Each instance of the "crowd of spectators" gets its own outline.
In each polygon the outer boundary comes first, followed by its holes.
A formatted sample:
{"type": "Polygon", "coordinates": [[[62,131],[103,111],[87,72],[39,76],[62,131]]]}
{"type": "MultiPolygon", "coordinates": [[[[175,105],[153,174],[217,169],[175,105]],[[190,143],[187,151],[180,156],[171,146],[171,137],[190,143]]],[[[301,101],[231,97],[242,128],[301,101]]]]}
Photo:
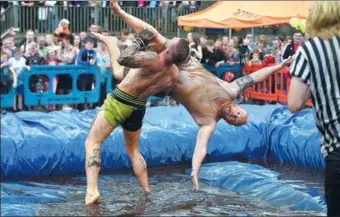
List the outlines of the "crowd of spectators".
{"type": "MultiPolygon", "coordinates": [[[[24,40],[20,41],[16,40],[16,33],[14,28],[10,30],[6,36],[2,41],[1,50],[1,69],[7,68],[10,70],[2,70],[3,72],[10,73],[10,79],[1,79],[1,93],[5,93],[8,89],[9,84],[16,88],[16,95],[13,111],[27,109],[31,109],[23,106],[23,79],[21,75],[24,70],[29,71],[31,65],[95,65],[100,67],[102,74],[110,70],[110,56],[106,45],[98,41],[90,36],[89,32],[98,32],[99,28],[96,24],[92,24],[89,28],[87,32],[81,32],[78,34],[71,33],[69,27],[70,22],[66,19],[62,19],[53,33],[42,34],[38,34],[32,30],[26,30],[24,40]]],[[[289,38],[279,36],[269,40],[266,35],[260,35],[256,41],[252,34],[248,34],[244,37],[233,37],[223,36],[213,40],[204,35],[200,35],[196,33],[188,33],[186,38],[190,41],[191,56],[198,59],[202,64],[206,64],[214,67],[219,67],[223,64],[231,65],[236,64],[245,65],[243,64],[261,63],[265,66],[269,64],[279,63],[284,59],[294,54],[298,47],[303,41],[308,40],[308,35],[303,36],[300,32],[294,32],[293,37],[289,38]]],[[[31,76],[29,87],[31,91],[41,93],[48,90],[51,83],[53,92],[57,94],[68,94],[72,88],[72,80],[70,76],[64,75],[60,75],[56,77],[50,83],[46,76],[38,76],[31,76]]],[[[52,105],[48,106],[48,110],[67,109],[71,107],[81,110],[100,106],[105,98],[105,80],[102,81],[100,89],[101,94],[99,102],[92,105],[88,104],[56,106],[52,105]]],[[[90,75],[82,75],[78,77],[77,88],[82,91],[88,91],[92,89],[94,84],[94,78],[90,75]]],[[[119,37],[119,46],[120,50],[125,49],[135,39],[135,35],[126,30],[121,30],[119,37]]],[[[159,6],[166,4],[185,4],[193,7],[201,1],[157,1],[159,6]]],[[[149,6],[154,1],[124,1],[123,4],[137,4],[137,6],[149,6]]],[[[30,1],[22,1],[16,3],[28,7],[37,4],[41,4],[47,1],[40,1],[33,3],[30,1]]],[[[71,4],[73,6],[78,6],[85,3],[78,1],[64,1],[63,4],[71,4]]],[[[86,4],[99,3],[104,4],[101,6],[107,6],[108,1],[87,1],[86,4]]],[[[101,32],[105,35],[112,35],[108,32],[101,32]]],[[[6,8],[6,2],[2,2],[2,6],[6,8]]]]}
{"type": "Polygon", "coordinates": [[[200,35],[196,33],[190,33],[186,36],[190,43],[191,55],[197,59],[203,64],[207,64],[218,68],[222,64],[230,64],[228,65],[239,64],[243,65],[246,63],[251,65],[253,63],[263,64],[264,67],[270,64],[279,64],[283,60],[294,54],[299,46],[305,41],[309,39],[307,34],[303,35],[300,31],[295,31],[292,37],[285,38],[284,36],[279,36],[275,37],[270,41],[266,35],[260,35],[257,41],[254,40],[254,36],[252,34],[248,34],[244,37],[236,36],[230,38],[227,36],[220,37],[215,40],[208,39],[208,37],[204,35],[200,35]]]}

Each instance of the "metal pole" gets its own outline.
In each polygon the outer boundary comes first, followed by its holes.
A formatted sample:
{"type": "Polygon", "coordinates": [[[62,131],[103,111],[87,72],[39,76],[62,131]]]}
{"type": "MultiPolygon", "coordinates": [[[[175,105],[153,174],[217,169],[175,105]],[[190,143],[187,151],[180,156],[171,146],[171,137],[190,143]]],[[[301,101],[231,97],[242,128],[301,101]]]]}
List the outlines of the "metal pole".
{"type": "Polygon", "coordinates": [[[232,36],[232,30],[233,29],[229,28],[229,38],[233,37],[232,36]]]}
{"type": "Polygon", "coordinates": [[[177,30],[177,37],[180,38],[180,27],[178,25],[177,30]]]}
{"type": "Polygon", "coordinates": [[[252,34],[254,38],[254,27],[252,27],[252,34]]]}

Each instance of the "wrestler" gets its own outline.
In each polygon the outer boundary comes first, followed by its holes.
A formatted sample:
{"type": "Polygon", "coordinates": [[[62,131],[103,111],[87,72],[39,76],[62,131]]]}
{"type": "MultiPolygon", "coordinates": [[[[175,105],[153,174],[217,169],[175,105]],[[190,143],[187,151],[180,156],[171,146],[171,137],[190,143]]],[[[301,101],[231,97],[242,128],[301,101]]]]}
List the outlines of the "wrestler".
{"type": "MultiPolygon", "coordinates": [[[[104,103],[93,122],[89,133],[85,143],[86,155],[86,159],[85,163],[87,179],[87,188],[85,200],[86,205],[96,202],[100,196],[98,189],[97,184],[101,161],[100,152],[100,145],[111,133],[118,125],[122,125],[126,148],[131,161],[134,172],[141,186],[146,193],[150,192],[145,161],[138,149],[138,141],[145,111],[146,99],[150,96],[161,91],[167,93],[172,89],[178,79],[178,70],[175,64],[179,64],[185,60],[189,54],[188,42],[184,39],[164,50],[158,54],[152,51],[146,52],[140,51],[146,48],[151,39],[155,36],[152,32],[145,29],[141,31],[134,42],[120,54],[116,45],[116,51],[111,53],[111,61],[113,66],[122,66],[139,69],[129,72],[113,92],[112,94],[108,94],[104,103]]],[[[110,38],[113,42],[117,45],[118,38],[110,38]]]]}
{"type": "MultiPolygon", "coordinates": [[[[258,82],[262,81],[275,72],[291,63],[292,58],[289,58],[278,65],[265,68],[244,77],[238,79],[231,83],[226,82],[218,78],[203,67],[198,60],[189,57],[187,62],[182,64],[178,65],[179,71],[178,81],[172,90],[168,94],[185,107],[192,116],[199,127],[192,163],[192,172],[193,190],[197,191],[199,186],[198,183],[198,173],[206,154],[207,146],[208,142],[214,131],[217,122],[221,119],[223,119],[230,124],[238,126],[247,122],[247,113],[238,105],[231,104],[232,100],[237,98],[241,94],[249,87],[258,82]]],[[[141,20],[127,13],[121,9],[116,0],[111,0],[110,5],[114,14],[120,17],[137,33],[146,28],[155,33],[156,35],[150,43],[148,47],[158,53],[167,48],[175,45],[182,39],[175,38],[168,40],[157,32],[155,28],[141,20]]],[[[110,37],[97,35],[95,37],[107,44],[110,50],[114,46],[110,41],[110,37]]],[[[124,77],[122,69],[118,69],[112,68],[116,79],[124,77]]]]}

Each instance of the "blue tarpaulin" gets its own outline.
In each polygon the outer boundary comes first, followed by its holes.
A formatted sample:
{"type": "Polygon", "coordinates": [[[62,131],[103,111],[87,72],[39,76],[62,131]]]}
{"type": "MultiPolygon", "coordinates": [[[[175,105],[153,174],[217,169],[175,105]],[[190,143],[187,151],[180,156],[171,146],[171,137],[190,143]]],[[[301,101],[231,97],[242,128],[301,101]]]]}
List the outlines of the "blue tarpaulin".
{"type": "MultiPolygon", "coordinates": [[[[5,113],[1,115],[1,181],[26,179],[32,177],[74,175],[84,173],[84,143],[92,120],[96,112],[92,110],[83,112],[73,111],[59,111],[47,113],[35,112],[5,113]]],[[[207,161],[225,161],[237,158],[250,159],[259,159],[272,158],[282,162],[293,163],[305,167],[324,168],[324,161],[320,153],[320,138],[314,122],[312,111],[308,109],[292,115],[285,106],[273,105],[262,106],[246,105],[241,105],[250,114],[248,123],[240,127],[231,126],[223,121],[219,122],[215,132],[209,143],[207,161]]],[[[191,162],[198,128],[192,118],[183,107],[154,107],[147,110],[140,138],[140,150],[149,166],[164,166],[191,162]]],[[[249,172],[233,176],[233,167],[238,165],[229,164],[218,167],[221,172],[214,174],[201,172],[200,176],[208,182],[230,190],[242,190],[246,194],[250,193],[247,188],[250,184],[254,187],[262,185],[261,179],[266,179],[270,173],[269,184],[274,188],[279,188],[281,184],[273,172],[255,167],[241,167],[249,172]],[[226,180],[232,180],[237,184],[237,188],[231,189],[232,183],[226,180]]],[[[61,195],[53,191],[43,192],[26,185],[13,184],[1,187],[2,211],[13,214],[31,215],[38,206],[26,206],[25,202],[36,204],[61,200],[61,195]],[[26,191],[24,195],[17,195],[16,191],[26,191]]],[[[117,170],[132,167],[123,143],[122,129],[118,128],[107,138],[101,147],[102,159],[102,171],[117,170]]],[[[293,189],[280,191],[284,199],[275,200],[261,187],[253,195],[261,194],[264,200],[280,203],[291,201],[290,193],[301,199],[288,204],[288,208],[321,210],[319,202],[302,194],[298,193],[293,189]]]]}

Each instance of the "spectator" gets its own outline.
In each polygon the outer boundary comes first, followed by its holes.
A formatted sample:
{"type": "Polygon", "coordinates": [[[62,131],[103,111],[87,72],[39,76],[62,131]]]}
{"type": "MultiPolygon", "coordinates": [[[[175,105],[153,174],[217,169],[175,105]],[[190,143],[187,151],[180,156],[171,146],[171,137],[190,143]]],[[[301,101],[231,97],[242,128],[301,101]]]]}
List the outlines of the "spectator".
{"type": "Polygon", "coordinates": [[[18,110],[16,109],[22,110],[23,106],[23,94],[24,84],[23,79],[21,73],[22,73],[24,69],[30,70],[30,67],[26,65],[26,60],[23,56],[23,54],[20,48],[16,48],[15,51],[15,55],[9,59],[8,63],[14,71],[16,73],[17,83],[16,94],[18,95],[15,97],[14,104],[14,111],[18,110]]]}
{"type": "MultiPolygon", "coordinates": [[[[57,57],[61,64],[67,65],[71,65],[75,64],[75,60],[78,52],[76,48],[72,45],[73,43],[73,36],[71,35],[66,35],[62,40],[62,47],[59,51],[57,55],[57,57]]],[[[58,94],[68,94],[72,89],[72,79],[70,75],[59,75],[58,78],[59,81],[57,86],[57,90],[56,90],[58,94]]],[[[67,110],[72,109],[67,105],[62,105],[62,110],[67,110]]],[[[80,40],[77,42],[80,43],[80,40]]],[[[79,40],[79,35],[78,38],[79,40]]]]}
{"type": "Polygon", "coordinates": [[[255,64],[260,64],[262,63],[262,59],[261,52],[258,50],[256,49],[252,51],[251,54],[250,64],[257,63],[255,64]]]}
{"type": "Polygon", "coordinates": [[[300,31],[295,31],[293,35],[293,42],[287,44],[283,52],[282,59],[286,59],[290,56],[293,56],[296,52],[299,47],[302,43],[302,35],[300,31]]]}
{"type": "MultiPolygon", "coordinates": [[[[265,48],[264,47],[264,43],[260,41],[259,41],[257,45],[256,51],[257,49],[258,53],[259,51],[262,58],[265,54],[266,54],[265,48]]],[[[262,59],[261,57],[261,61],[262,59]]]]}
{"type": "Polygon", "coordinates": [[[81,47],[84,47],[85,41],[86,38],[87,40],[87,33],[85,32],[80,32],[80,33],[79,37],[80,35],[81,47]]]}
{"type": "Polygon", "coordinates": [[[267,67],[269,65],[274,64],[276,63],[275,58],[274,50],[273,49],[269,49],[268,52],[268,54],[264,55],[263,63],[262,61],[264,67],[267,67]]]}
{"type": "Polygon", "coordinates": [[[246,57],[250,54],[249,43],[250,42],[249,39],[245,38],[244,40],[243,38],[243,42],[242,44],[239,48],[239,53],[241,65],[243,65],[245,63],[246,57]]]}
{"type": "MultiPolygon", "coordinates": [[[[85,43],[85,47],[78,53],[77,60],[77,65],[84,65],[88,66],[97,64],[97,56],[96,52],[93,48],[94,46],[94,42],[92,38],[88,38],[86,42],[85,43]]],[[[78,89],[82,91],[89,91],[92,89],[93,79],[92,75],[80,75],[78,78],[78,89]]],[[[84,110],[85,108],[85,104],[81,104],[77,106],[79,110],[84,110]]]]}
{"type": "Polygon", "coordinates": [[[192,32],[189,32],[187,35],[187,39],[189,42],[189,43],[193,41],[192,36],[192,32]]]}
{"type": "MultiPolygon", "coordinates": [[[[97,39],[96,39],[92,37],[90,36],[92,35],[88,35],[84,38],[84,42],[88,41],[89,38],[91,38],[94,43],[94,48],[97,48],[98,44],[96,43],[98,43],[97,39]]],[[[92,32],[97,33],[98,31],[98,26],[96,24],[92,24],[89,29],[89,32],[92,32]]]]}
{"type": "Polygon", "coordinates": [[[221,51],[220,46],[219,48],[217,43],[217,47],[213,40],[208,40],[206,48],[203,49],[203,63],[206,63],[217,68],[218,67],[222,64],[224,63],[225,56],[223,51],[221,51]]]}
{"type": "Polygon", "coordinates": [[[247,34],[246,38],[249,40],[249,50],[251,51],[255,49],[256,47],[256,43],[254,43],[254,38],[252,34],[247,34]]]}
{"type": "Polygon", "coordinates": [[[57,50],[61,48],[55,44],[55,38],[53,34],[47,34],[46,37],[47,52],[49,52],[51,50],[57,50]]]}
{"type": "Polygon", "coordinates": [[[229,37],[227,36],[223,36],[222,41],[223,48],[224,46],[226,49],[229,43],[229,37]]]}
{"type": "Polygon", "coordinates": [[[223,50],[222,44],[222,40],[223,39],[220,38],[216,39],[215,43],[215,47],[221,50],[222,52],[223,50]]]}
{"type": "Polygon", "coordinates": [[[76,50],[77,55],[82,48],[81,41],[81,39],[79,35],[78,35],[74,35],[74,40],[73,44],[76,50]]]}
{"type": "Polygon", "coordinates": [[[14,55],[13,43],[11,39],[10,38],[6,38],[3,42],[3,43],[1,47],[1,54],[5,54],[9,57],[13,57],[14,55]]]}
{"type": "Polygon", "coordinates": [[[305,43],[306,42],[310,40],[311,40],[309,33],[305,33],[304,38],[305,43]]]}
{"type": "Polygon", "coordinates": [[[189,43],[190,42],[189,46],[190,48],[190,55],[200,61],[202,60],[203,56],[202,48],[200,44],[200,36],[197,34],[191,34],[190,41],[188,36],[189,43]]]}
{"type": "Polygon", "coordinates": [[[128,40],[129,31],[127,30],[122,30],[121,33],[121,37],[118,43],[119,49],[122,51],[123,50],[131,44],[132,42],[128,40]]]}
{"type": "Polygon", "coordinates": [[[58,54],[58,58],[61,63],[67,65],[71,65],[75,63],[75,59],[77,54],[77,50],[76,49],[72,44],[73,40],[73,36],[71,35],[66,35],[62,40],[62,47],[59,51],[58,54]]]}
{"type": "MultiPolygon", "coordinates": [[[[260,42],[263,46],[262,50],[264,55],[267,54],[269,49],[271,49],[271,48],[268,43],[268,37],[265,35],[260,35],[259,40],[259,44],[260,42]]],[[[258,48],[259,50],[259,47],[258,48]]]]}
{"type": "Polygon", "coordinates": [[[208,37],[204,35],[201,35],[200,39],[200,43],[202,48],[206,47],[207,43],[208,37]]]}
{"type": "Polygon", "coordinates": [[[37,41],[39,49],[40,53],[41,51],[42,56],[44,59],[45,61],[47,58],[47,51],[46,44],[46,40],[45,36],[42,35],[38,37],[37,41]]]}
{"type": "Polygon", "coordinates": [[[92,48],[94,48],[94,41],[92,38],[88,38],[86,42],[85,43],[85,47],[78,53],[77,60],[77,65],[95,65],[97,61],[96,51],[92,48]]]}
{"type": "MultiPolygon", "coordinates": [[[[45,62],[44,64],[47,65],[53,65],[55,66],[60,64],[60,62],[57,58],[57,50],[49,50],[48,53],[48,58],[45,62]]],[[[58,76],[56,76],[53,78],[52,85],[52,92],[55,93],[56,93],[56,91],[58,83],[58,76]]],[[[44,89],[45,91],[48,90],[49,86],[49,80],[50,79],[46,78],[44,80],[44,89]]],[[[56,110],[56,105],[49,105],[48,108],[49,112],[50,111],[56,110]]]]}
{"type": "Polygon", "coordinates": [[[35,41],[35,35],[33,31],[34,30],[30,30],[30,29],[26,31],[25,37],[24,41],[21,42],[21,51],[24,53],[28,52],[27,51],[27,45],[32,42],[35,41]]]}
{"type": "Polygon", "coordinates": [[[225,52],[226,57],[225,62],[230,65],[236,64],[240,64],[240,59],[238,53],[233,47],[229,46],[225,52]]]}
{"type": "Polygon", "coordinates": [[[273,51],[275,59],[275,62],[278,64],[282,62],[281,55],[282,57],[282,45],[280,41],[281,40],[276,39],[274,40],[273,41],[273,51]]]}
{"type": "Polygon", "coordinates": [[[44,60],[43,59],[41,52],[39,50],[36,42],[31,42],[27,47],[27,51],[24,56],[25,57],[27,61],[27,65],[43,65],[44,60]]]}
{"type": "Polygon", "coordinates": [[[9,57],[7,54],[2,54],[1,56],[0,65],[0,69],[3,75],[0,80],[0,86],[1,84],[0,90],[1,94],[7,94],[9,91],[11,87],[16,88],[17,86],[17,79],[16,74],[12,68],[10,66],[9,61],[8,63],[9,57]]]}
{"type": "MultiPolygon", "coordinates": [[[[27,47],[27,51],[28,50],[25,54],[26,62],[26,64],[30,66],[35,65],[42,65],[44,64],[44,60],[41,53],[40,53],[37,45],[35,42],[31,42],[27,47]]],[[[46,76],[40,75],[34,75],[30,78],[29,83],[30,87],[29,87],[31,91],[36,93],[40,93],[44,92],[44,77],[46,76]]]]}
{"type": "Polygon", "coordinates": [[[64,33],[66,35],[70,35],[70,31],[68,25],[69,27],[69,21],[66,19],[62,19],[59,24],[58,28],[55,31],[55,36],[59,39],[57,40],[61,40],[61,33],[64,33]]]}

